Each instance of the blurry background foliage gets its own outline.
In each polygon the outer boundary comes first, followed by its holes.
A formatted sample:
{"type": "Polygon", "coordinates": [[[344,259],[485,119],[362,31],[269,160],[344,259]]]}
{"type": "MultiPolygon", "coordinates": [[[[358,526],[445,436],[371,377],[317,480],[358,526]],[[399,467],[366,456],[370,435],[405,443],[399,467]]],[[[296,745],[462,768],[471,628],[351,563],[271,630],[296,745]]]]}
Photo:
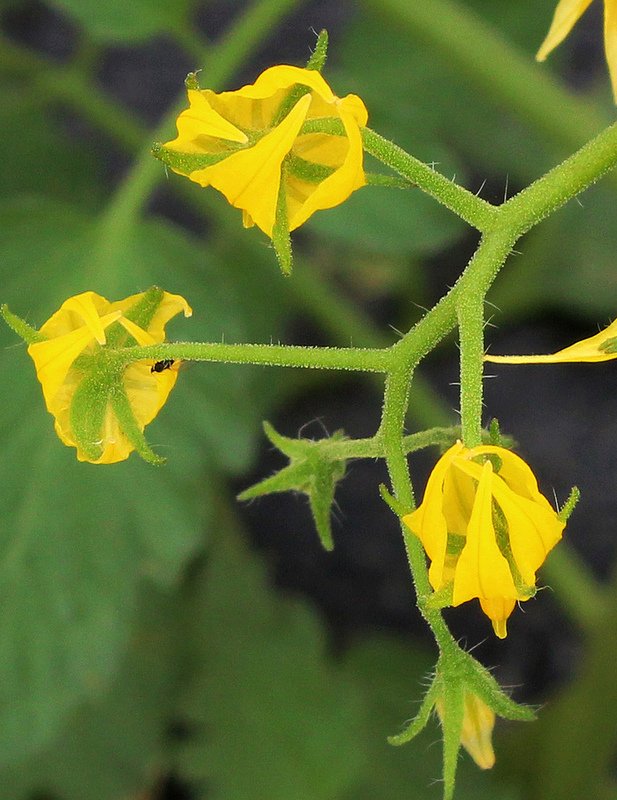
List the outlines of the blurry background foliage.
{"type": "MultiPolygon", "coordinates": [[[[336,494],[333,555],[321,552],[305,499],[276,495],[239,509],[232,495],[282,465],[264,441],[260,421],[267,417],[285,435],[321,436],[343,426],[349,435],[370,435],[378,421],[378,387],[343,376],[209,365],[186,366],[168,405],[149,429],[149,439],[168,462],[156,469],[135,458],[110,468],[81,464],[56,438],[23,345],[2,327],[0,602],[0,797],[4,800],[118,800],[128,798],[220,798],[224,800],[405,800],[439,798],[440,750],[436,725],[411,746],[395,750],[384,742],[416,709],[434,654],[415,610],[397,525],[377,496],[381,465],[354,463],[336,494]]],[[[292,279],[283,280],[264,236],[240,228],[240,215],[217,196],[166,172],[148,153],[151,142],[173,136],[173,105],[182,104],[185,73],[202,67],[201,84],[221,89],[248,83],[270,63],[305,63],[318,29],[329,28],[331,45],[326,77],[339,95],[356,92],[367,102],[371,126],[494,203],[514,193],[597,132],[614,115],[601,50],[601,3],[594,3],[570,40],[541,68],[531,60],[549,25],[554,0],[421,0],[198,2],[191,0],[0,0],[0,260],[2,301],[38,326],[69,296],[90,288],[114,300],[157,284],[190,300],[195,316],[172,324],[172,339],[375,345],[390,343],[453,283],[476,243],[473,233],[423,195],[380,188],[363,189],[337,210],[317,214],[295,237],[296,265],[292,279]],[[509,76],[524,78],[525,92],[509,86],[509,76]]],[[[462,761],[458,797],[500,799],[617,796],[605,770],[615,752],[616,689],[602,664],[614,664],[617,622],[606,620],[602,650],[591,650],[547,591],[513,617],[506,642],[494,641],[475,607],[448,612],[450,622],[519,699],[549,703],[540,723],[496,731],[498,767],[487,776],[462,761]],[[605,793],[590,789],[589,773],[605,793]]],[[[575,481],[584,495],[566,536],[601,578],[610,575],[617,515],[616,367],[610,363],[591,367],[506,368],[487,386],[487,408],[515,438],[549,494],[553,485],[561,501],[575,481]]],[[[511,258],[492,293],[495,352],[549,352],[588,334],[615,316],[617,304],[615,181],[612,177],[535,229],[511,258]]],[[[414,395],[409,430],[456,420],[456,350],[452,340],[428,361],[414,395]]],[[[418,490],[435,453],[412,459],[418,490]]]]}

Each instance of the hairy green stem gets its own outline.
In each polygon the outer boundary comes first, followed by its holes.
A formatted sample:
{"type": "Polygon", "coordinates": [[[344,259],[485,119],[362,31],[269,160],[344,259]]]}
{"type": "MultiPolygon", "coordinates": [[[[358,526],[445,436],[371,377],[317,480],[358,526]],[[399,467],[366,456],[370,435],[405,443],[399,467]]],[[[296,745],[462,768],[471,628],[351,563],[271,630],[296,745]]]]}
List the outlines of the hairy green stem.
{"type": "Polygon", "coordinates": [[[339,348],[327,347],[308,347],[284,345],[249,344],[191,343],[178,342],[128,348],[118,351],[117,359],[128,362],[141,359],[150,359],[159,360],[170,359],[304,368],[309,369],[329,369],[386,373],[390,366],[390,352],[386,349],[339,348]]]}
{"type": "Polygon", "coordinates": [[[497,208],[493,206],[447,178],[432,168],[407,153],[401,148],[368,128],[364,128],[362,132],[363,143],[367,152],[430,195],[478,230],[483,231],[490,229],[497,208]]]}

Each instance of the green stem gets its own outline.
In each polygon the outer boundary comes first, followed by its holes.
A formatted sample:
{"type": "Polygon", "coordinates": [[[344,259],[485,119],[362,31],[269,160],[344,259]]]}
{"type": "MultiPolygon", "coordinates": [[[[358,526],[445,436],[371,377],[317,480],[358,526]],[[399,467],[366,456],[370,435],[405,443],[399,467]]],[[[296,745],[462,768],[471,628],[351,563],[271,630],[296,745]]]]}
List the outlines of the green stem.
{"type": "Polygon", "coordinates": [[[490,229],[497,208],[445,177],[435,170],[407,153],[401,148],[368,128],[363,128],[362,133],[363,142],[366,152],[373,156],[444,205],[471,225],[481,231],[490,229]]]}
{"type": "MultiPolygon", "coordinates": [[[[393,367],[387,375],[381,425],[377,435],[383,442],[386,462],[393,490],[396,498],[404,507],[413,508],[415,503],[404,444],[403,430],[408,401],[411,376],[409,370],[404,367],[393,367]]],[[[428,577],[425,554],[421,542],[402,522],[401,529],[407,558],[416,593],[418,608],[430,627],[441,652],[456,648],[456,644],[439,611],[427,607],[427,600],[432,591],[428,577]]]]}
{"type": "Polygon", "coordinates": [[[147,359],[162,360],[167,359],[261,365],[315,369],[349,370],[384,373],[388,371],[390,364],[390,354],[389,350],[375,349],[290,346],[286,345],[199,343],[173,342],[154,345],[126,348],[118,352],[118,359],[128,363],[135,360],[147,359]]]}
{"type": "Polygon", "coordinates": [[[484,353],[484,304],[485,296],[472,285],[468,290],[458,296],[456,306],[459,332],[460,366],[460,406],[462,437],[463,443],[470,448],[481,444],[484,353]]]}

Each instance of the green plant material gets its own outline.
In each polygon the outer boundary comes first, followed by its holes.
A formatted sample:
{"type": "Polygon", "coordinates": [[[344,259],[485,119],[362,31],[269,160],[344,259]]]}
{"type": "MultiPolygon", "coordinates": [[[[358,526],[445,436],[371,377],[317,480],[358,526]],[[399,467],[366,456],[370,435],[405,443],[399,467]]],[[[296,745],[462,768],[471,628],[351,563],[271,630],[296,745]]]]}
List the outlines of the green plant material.
{"type": "MultiPolygon", "coordinates": [[[[331,513],[336,485],[343,477],[346,469],[345,460],[331,460],[319,443],[308,439],[292,439],[279,435],[269,423],[264,423],[264,430],[273,445],[288,457],[290,461],[289,465],[270,477],[241,492],[238,496],[238,500],[247,500],[277,492],[296,491],[304,493],[308,496],[313,519],[323,547],[328,551],[334,548],[331,526],[331,513]]],[[[330,441],[340,441],[344,439],[343,432],[334,432],[330,441]]]]}
{"type": "Polygon", "coordinates": [[[181,707],[186,724],[197,734],[179,750],[179,769],[198,786],[207,786],[207,800],[290,800],[330,800],[339,796],[352,785],[365,760],[364,740],[358,736],[363,711],[353,679],[340,673],[327,659],[321,626],[315,615],[304,603],[281,599],[266,587],[263,568],[250,558],[238,535],[227,528],[212,548],[206,569],[199,575],[187,600],[188,638],[194,648],[188,658],[195,668],[181,707]]]}
{"type": "Polygon", "coordinates": [[[320,237],[326,237],[336,243],[343,244],[353,250],[394,255],[403,254],[415,256],[427,256],[437,252],[454,241],[462,234],[464,227],[455,217],[436,205],[431,199],[418,192],[394,192],[389,187],[369,186],[355,193],[343,204],[322,214],[315,215],[307,224],[307,230],[320,237]]]}
{"type": "MultiPolygon", "coordinates": [[[[202,533],[211,513],[206,469],[236,470],[247,466],[256,445],[257,420],[280,384],[269,374],[203,364],[182,374],[172,408],[152,425],[153,450],[169,457],[165,470],[154,470],[134,459],[110,469],[81,464],[56,438],[32,369],[24,367],[23,344],[2,349],[0,367],[11,378],[10,389],[1,395],[1,424],[6,444],[0,468],[5,518],[0,597],[5,612],[0,630],[0,646],[5,667],[0,697],[0,754],[4,761],[22,757],[49,741],[75,706],[105,687],[114,676],[134,620],[135,593],[144,576],[170,586],[188,557],[202,544],[202,533]],[[236,401],[240,395],[247,401],[240,408],[236,401]]],[[[29,321],[40,324],[68,293],[89,287],[119,297],[155,280],[191,298],[198,337],[220,339],[222,334],[252,337],[252,318],[236,311],[232,298],[241,293],[241,286],[212,259],[205,261],[203,249],[165,222],[143,223],[132,233],[112,274],[88,274],[93,221],[75,210],[43,200],[25,199],[0,207],[0,256],[4,298],[14,305],[28,296],[29,321]],[[168,265],[174,264],[172,287],[168,265]]],[[[3,326],[1,342],[14,345],[13,334],[3,326]]],[[[277,312],[273,303],[269,332],[276,326],[277,312]]],[[[184,328],[184,319],[172,328],[172,335],[184,328]]]]}
{"type": "Polygon", "coordinates": [[[588,189],[579,201],[573,201],[555,214],[539,229],[530,233],[513,269],[500,276],[489,297],[501,310],[500,321],[540,312],[544,309],[562,309],[568,314],[574,314],[592,320],[594,325],[598,320],[615,318],[614,294],[616,290],[615,269],[615,254],[617,250],[617,232],[611,211],[615,201],[615,189],[611,186],[604,184],[588,189]]]}
{"type": "Polygon", "coordinates": [[[182,29],[186,26],[188,14],[193,5],[193,0],[175,0],[171,3],[166,0],[132,0],[128,3],[121,0],[107,0],[103,3],[92,0],[52,0],[52,4],[69,15],[87,30],[92,37],[102,42],[120,41],[124,42],[139,41],[159,33],[182,29]]]}
{"type": "Polygon", "coordinates": [[[99,205],[102,197],[102,187],[100,163],[94,152],[90,150],[79,140],[72,141],[62,133],[61,127],[52,114],[46,113],[49,99],[23,86],[23,82],[5,80],[0,86],[0,153],[10,153],[10,157],[3,158],[0,188],[0,200],[28,194],[42,194],[63,201],[71,200],[83,207],[94,208],[99,205]]]}
{"type": "Polygon", "coordinates": [[[50,436],[49,421],[39,399],[33,377],[14,365],[19,354],[14,349],[1,368],[16,372],[10,388],[14,413],[3,415],[1,436],[6,443],[0,470],[5,518],[0,585],[0,602],[4,610],[0,633],[4,677],[0,691],[0,752],[3,765],[41,748],[56,732],[77,705],[104,690],[114,676],[134,623],[136,590],[145,577],[165,586],[173,585],[183,564],[201,543],[201,530],[211,514],[209,497],[195,485],[191,498],[177,467],[163,473],[135,460],[104,471],[76,462],[73,455],[50,436]]]}
{"type": "MultiPolygon", "coordinates": [[[[262,289],[270,298],[268,323],[259,315],[254,318],[245,297],[241,299],[244,278],[239,267],[225,266],[212,254],[205,252],[201,243],[165,221],[144,222],[128,233],[118,256],[106,273],[92,274],[90,258],[96,222],[72,208],[43,200],[25,198],[0,207],[0,255],[4,293],[2,298],[17,309],[18,299],[28,295],[30,320],[40,326],[57,304],[57,298],[67,296],[79,290],[93,289],[111,298],[126,296],[154,282],[186,297],[194,308],[192,320],[176,320],[170,331],[172,338],[182,338],[182,334],[208,341],[256,339],[273,335],[284,316],[282,292],[276,288],[277,276],[263,270],[262,289]],[[36,265],[38,283],[33,287],[22,264],[36,265]],[[36,238],[29,235],[34,226],[38,232],[36,238]],[[175,265],[171,276],[169,264],[175,265]]],[[[212,365],[189,369],[174,391],[206,398],[206,403],[178,402],[179,413],[171,412],[174,421],[165,446],[180,449],[178,442],[193,439],[189,449],[196,458],[196,442],[199,442],[199,460],[206,458],[210,466],[219,465],[226,469],[247,468],[253,447],[248,447],[247,435],[256,440],[255,427],[269,401],[275,394],[282,378],[265,372],[212,365]],[[229,400],[247,392],[251,384],[256,390],[245,395],[252,401],[240,405],[229,400]],[[228,420],[228,426],[221,425],[220,413],[228,420]],[[191,418],[185,410],[192,407],[195,411],[191,418]]],[[[163,418],[154,424],[164,426],[163,418]]]]}
{"type": "MultiPolygon", "coordinates": [[[[344,674],[355,680],[361,688],[366,706],[365,735],[369,749],[357,785],[336,800],[439,800],[444,792],[441,782],[442,758],[438,741],[442,737],[436,722],[432,719],[412,747],[392,747],[388,742],[388,737],[401,726],[401,698],[416,698],[426,689],[427,677],[433,663],[432,656],[423,649],[393,637],[375,636],[352,647],[344,658],[344,674]]],[[[459,760],[456,798],[480,800],[519,800],[515,790],[498,782],[492,774],[480,773],[469,757],[465,756],[459,760]]],[[[414,700],[413,705],[407,704],[406,713],[413,717],[419,704],[414,700]]]]}
{"type": "Polygon", "coordinates": [[[92,698],[73,711],[55,737],[36,755],[0,770],[3,800],[21,800],[52,795],[60,800],[117,800],[122,797],[137,796],[165,767],[163,741],[176,687],[176,636],[177,602],[167,594],[150,589],[139,594],[134,624],[125,656],[111,687],[93,686],[92,698]]]}

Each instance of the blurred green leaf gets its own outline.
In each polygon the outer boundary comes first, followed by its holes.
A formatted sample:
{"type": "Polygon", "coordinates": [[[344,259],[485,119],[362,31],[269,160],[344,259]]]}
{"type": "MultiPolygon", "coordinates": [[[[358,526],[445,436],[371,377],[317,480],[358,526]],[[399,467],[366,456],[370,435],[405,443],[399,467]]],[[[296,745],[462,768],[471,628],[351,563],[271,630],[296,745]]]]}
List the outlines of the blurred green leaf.
{"type": "Polygon", "coordinates": [[[175,582],[182,566],[202,541],[202,532],[210,515],[210,497],[199,476],[188,477],[171,463],[169,469],[155,469],[136,459],[112,467],[77,463],[72,452],[57,441],[56,436],[20,347],[3,352],[1,369],[13,377],[3,392],[3,405],[12,408],[12,413],[3,413],[0,434],[4,443],[0,470],[4,522],[0,547],[0,606],[4,609],[0,623],[0,760],[4,764],[43,746],[78,702],[101,692],[112,678],[134,622],[137,587],[145,576],[167,587],[175,582]]]}
{"type": "Polygon", "coordinates": [[[353,250],[368,251],[389,255],[430,255],[445,247],[460,235],[464,229],[463,223],[433,200],[415,189],[404,190],[370,186],[354,194],[340,206],[314,216],[306,228],[318,236],[329,237],[337,242],[346,244],[353,250]]]}
{"type": "Polygon", "coordinates": [[[363,743],[356,737],[362,711],[354,684],[342,677],[326,658],[324,637],[315,614],[305,605],[277,597],[265,584],[263,568],[252,559],[238,539],[226,532],[211,550],[209,563],[190,603],[190,638],[195,644],[195,677],[183,701],[184,716],[202,734],[183,750],[181,762],[184,772],[202,786],[207,781],[207,797],[229,800],[315,800],[335,798],[354,781],[365,757],[363,743]]]}
{"type": "Polygon", "coordinates": [[[13,198],[20,194],[42,194],[65,201],[69,200],[93,208],[101,198],[101,186],[99,163],[92,150],[88,151],[79,141],[70,138],[62,131],[59,123],[45,110],[41,96],[24,88],[22,84],[16,82],[0,85],[0,152],[11,155],[3,159],[0,189],[2,198],[13,198]]]}
{"type": "Polygon", "coordinates": [[[151,590],[142,594],[139,604],[139,621],[132,634],[127,654],[111,688],[102,692],[74,712],[56,737],[35,757],[0,771],[3,800],[16,800],[53,795],[61,800],[116,800],[132,796],[150,784],[163,764],[162,752],[164,728],[168,720],[175,683],[175,671],[172,667],[175,645],[173,624],[179,607],[171,598],[151,590]]]}
{"type": "MultiPolygon", "coordinates": [[[[278,386],[269,371],[234,370],[208,365],[187,365],[167,406],[148,430],[153,447],[169,458],[166,466],[154,469],[134,456],[127,462],[109,466],[76,463],[74,452],[58,441],[25,349],[4,326],[0,332],[0,371],[12,378],[4,383],[0,399],[0,426],[6,443],[0,467],[5,522],[0,543],[0,662],[3,679],[0,689],[0,758],[6,762],[38,748],[54,734],[73,707],[104,687],[113,676],[131,630],[137,585],[145,576],[165,585],[173,584],[181,567],[200,544],[209,518],[213,469],[238,469],[246,465],[252,455],[263,405],[278,386]]],[[[174,320],[169,332],[197,339],[251,338],[252,320],[238,311],[233,298],[242,291],[237,279],[193,240],[163,221],[146,222],[131,231],[107,273],[93,272],[90,265],[96,223],[74,209],[47,200],[23,198],[0,206],[0,267],[4,300],[38,326],[69,296],[90,288],[115,299],[157,283],[186,296],[195,308],[194,320],[174,320]]],[[[275,333],[279,311],[274,290],[270,329],[275,333]]]]}
{"type": "Polygon", "coordinates": [[[115,41],[132,41],[144,39],[155,34],[172,31],[176,28],[182,28],[189,10],[193,4],[192,0],[132,0],[106,0],[102,2],[95,0],[51,0],[53,5],[72,16],[79,23],[94,37],[104,42],[115,41]]]}
{"type": "MultiPolygon", "coordinates": [[[[387,738],[403,729],[406,719],[412,718],[417,711],[427,684],[425,679],[435,663],[424,649],[392,637],[376,636],[351,648],[344,660],[345,675],[354,678],[362,688],[367,709],[366,718],[366,740],[368,748],[363,771],[364,779],[354,788],[340,796],[341,800],[441,800],[443,789],[441,781],[442,767],[442,751],[441,732],[435,720],[411,744],[395,747],[388,744],[387,738]]],[[[518,800],[519,796],[511,787],[500,786],[489,773],[482,772],[464,755],[457,771],[456,800],[518,800]]]]}

